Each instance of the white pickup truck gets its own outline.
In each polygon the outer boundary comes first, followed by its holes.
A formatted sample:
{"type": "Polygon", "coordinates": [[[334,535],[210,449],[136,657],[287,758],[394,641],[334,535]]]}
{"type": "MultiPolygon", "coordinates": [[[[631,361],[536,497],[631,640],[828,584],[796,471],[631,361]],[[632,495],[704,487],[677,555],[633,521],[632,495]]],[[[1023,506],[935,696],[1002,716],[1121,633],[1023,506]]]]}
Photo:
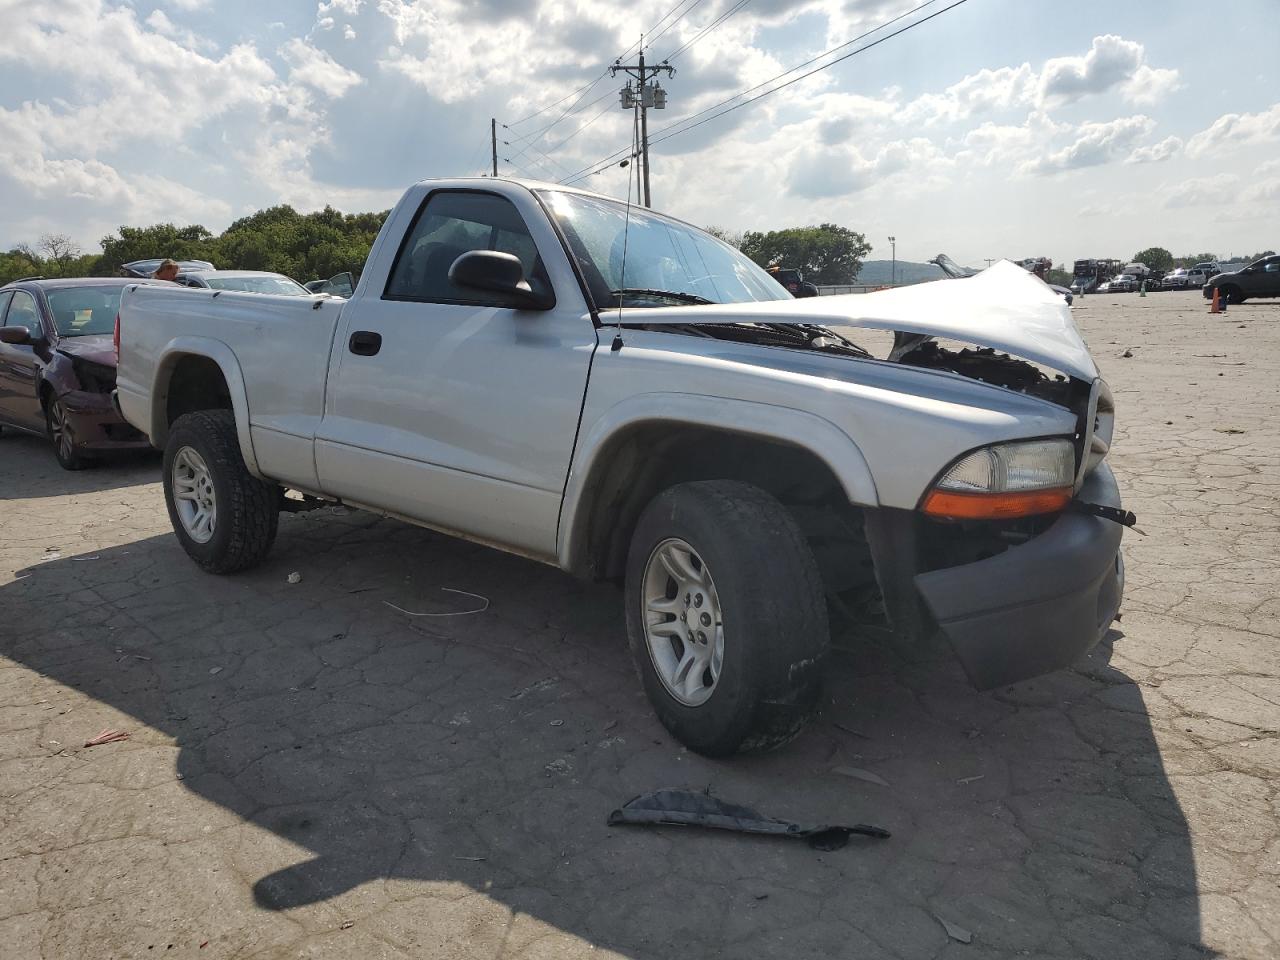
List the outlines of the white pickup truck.
{"type": "Polygon", "coordinates": [[[1069,665],[1100,640],[1117,612],[1123,587],[1120,496],[1105,459],[1114,428],[1111,398],[1062,300],[1033,275],[1005,261],[975,276],[869,294],[796,300],[740,252],[688,224],[591,193],[521,180],[424,181],[410,188],[383,225],[350,301],[138,284],[122,297],[117,332],[119,409],[164,452],[163,483],[173,527],[186,552],[207,571],[226,574],[258,563],[273,545],[280,510],[306,502],[342,502],[469,538],[589,577],[623,582],[627,631],[644,686],[662,722],[688,747],[712,756],[775,746],[795,736],[817,704],[833,616],[873,626],[877,637],[946,635],[976,687],[1001,685],[1069,665]]]}

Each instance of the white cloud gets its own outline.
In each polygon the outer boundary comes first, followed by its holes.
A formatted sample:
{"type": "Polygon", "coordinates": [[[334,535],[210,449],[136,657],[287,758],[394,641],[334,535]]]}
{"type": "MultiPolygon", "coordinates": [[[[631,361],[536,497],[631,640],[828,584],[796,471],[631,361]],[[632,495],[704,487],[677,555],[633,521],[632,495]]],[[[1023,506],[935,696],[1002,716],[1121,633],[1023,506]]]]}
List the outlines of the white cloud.
{"type": "Polygon", "coordinates": [[[1191,137],[1187,145],[1187,154],[1192,157],[1198,157],[1210,152],[1252,144],[1280,140],[1280,101],[1266,110],[1255,113],[1229,113],[1220,117],[1206,129],[1191,137]]]}
{"type": "Polygon", "coordinates": [[[1162,192],[1164,206],[1168,208],[1181,208],[1206,205],[1222,205],[1235,200],[1239,195],[1240,178],[1234,174],[1224,173],[1207,177],[1186,179],[1170,185],[1162,192]]]}
{"type": "Polygon", "coordinates": [[[324,15],[336,11],[352,16],[356,16],[366,0],[326,0],[322,0],[318,6],[318,15],[324,15]]]}
{"type": "Polygon", "coordinates": [[[1137,164],[1163,161],[1171,158],[1182,148],[1183,142],[1180,137],[1170,136],[1157,143],[1135,149],[1125,160],[1125,164],[1137,164]]]}
{"type": "Polygon", "coordinates": [[[194,11],[209,6],[210,0],[168,0],[170,5],[180,10],[187,11],[194,11]]]}
{"type": "Polygon", "coordinates": [[[1061,149],[1026,162],[1022,168],[1024,172],[1035,174],[1048,174],[1104,164],[1125,154],[1135,142],[1150,133],[1156,124],[1151,118],[1140,116],[1124,117],[1106,123],[1084,123],[1077,128],[1075,140],[1061,149]]]}
{"type": "Polygon", "coordinates": [[[1138,106],[1154,106],[1181,88],[1177,69],[1155,68],[1142,64],[1121,87],[1126,99],[1138,106]]]}
{"type": "Polygon", "coordinates": [[[1118,86],[1132,77],[1143,63],[1144,49],[1142,44],[1110,34],[1094,37],[1089,52],[1084,55],[1055,58],[1046,62],[1040,76],[1040,95],[1043,102],[1069,102],[1091,94],[1100,94],[1118,86]]]}
{"type": "Polygon", "coordinates": [[[1137,104],[1154,104],[1178,88],[1178,70],[1166,68],[1153,68],[1145,63],[1145,47],[1140,43],[1112,35],[1094,37],[1089,51],[1082,55],[1048,59],[1038,72],[1028,62],[1016,67],[985,68],[960,80],[940,93],[921,95],[904,109],[902,116],[905,122],[952,123],[985,113],[1035,107],[1043,110],[1116,90],[1128,101],[1137,104]]]}
{"type": "Polygon", "coordinates": [[[913,101],[904,111],[903,118],[909,122],[919,120],[926,122],[950,122],[966,119],[975,114],[1024,106],[1033,102],[1037,83],[1035,74],[1029,64],[1024,63],[1019,67],[1004,67],[996,69],[984,69],[948,87],[940,94],[925,94],[913,101]]]}
{"type": "Polygon", "coordinates": [[[344,39],[349,40],[355,39],[357,35],[356,32],[350,24],[344,25],[343,33],[344,39]]]}
{"type": "Polygon", "coordinates": [[[364,78],[354,71],[339,64],[326,52],[320,50],[303,39],[293,37],[280,48],[280,54],[290,66],[290,78],[310,86],[332,98],[341,97],[353,87],[364,82],[364,78]]]}

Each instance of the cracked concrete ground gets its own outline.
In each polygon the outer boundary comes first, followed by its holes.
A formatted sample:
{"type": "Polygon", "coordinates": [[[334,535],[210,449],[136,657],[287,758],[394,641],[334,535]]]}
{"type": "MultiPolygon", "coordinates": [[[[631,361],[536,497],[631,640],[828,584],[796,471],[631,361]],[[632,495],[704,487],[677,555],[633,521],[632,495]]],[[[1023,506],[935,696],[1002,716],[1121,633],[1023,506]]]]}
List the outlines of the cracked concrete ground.
{"type": "Polygon", "coordinates": [[[1076,314],[1116,395],[1120,431],[1111,460],[1146,536],[1126,535],[1129,587],[1123,620],[1102,647],[1073,670],[985,695],[971,691],[946,653],[910,656],[851,639],[834,659],[824,717],[785,751],[718,763],[682,752],[651,716],[627,657],[617,591],[576,582],[554,570],[385,519],[333,510],[283,518],[276,550],[260,570],[224,579],[198,573],[170,534],[153,456],[69,475],[40,441],[0,437],[0,946],[5,958],[237,957],[664,958],[1275,957],[1280,949],[1280,590],[1279,304],[1247,304],[1212,318],[1196,294],[1085,298],[1076,314]],[[792,820],[880,823],[895,835],[823,854],[799,844],[725,834],[606,827],[606,813],[631,796],[663,786],[693,786],[792,820]],[[411,618],[391,608],[450,613],[475,602],[440,588],[471,591],[492,601],[481,615],[411,618]],[[130,740],[85,749],[83,743],[106,728],[129,731],[130,740]],[[835,774],[835,765],[875,772],[888,786],[835,774]],[[973,934],[969,945],[949,939],[940,918],[973,934]]]}

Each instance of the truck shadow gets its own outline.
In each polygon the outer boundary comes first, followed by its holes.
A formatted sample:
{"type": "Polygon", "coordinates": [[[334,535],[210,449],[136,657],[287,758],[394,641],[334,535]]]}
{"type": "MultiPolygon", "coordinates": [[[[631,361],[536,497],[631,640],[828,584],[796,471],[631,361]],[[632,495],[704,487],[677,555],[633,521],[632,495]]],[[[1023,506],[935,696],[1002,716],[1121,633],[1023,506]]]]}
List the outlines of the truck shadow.
{"type": "MultiPolygon", "coordinates": [[[[1187,826],[1163,767],[1139,687],[1108,665],[1110,640],[1079,669],[993,694],[974,694],[945,655],[907,659],[878,644],[853,639],[833,659],[826,713],[802,738],[777,754],[715,763],[682,751],[652,718],[628,660],[617,589],[578,583],[552,569],[369,515],[328,510],[284,518],[275,553],[263,568],[235,578],[199,574],[168,534],[94,553],[96,562],[57,561],[33,566],[0,590],[0,653],[175,738],[182,785],[243,821],[255,902],[268,911],[296,911],[341,896],[349,916],[386,907],[385,885],[460,885],[513,912],[631,957],[710,956],[933,956],[948,944],[937,916],[972,932],[979,955],[1043,951],[1088,956],[1172,956],[1201,942],[1196,872],[1187,826]],[[822,855],[798,843],[685,830],[609,828],[606,814],[637,793],[670,786],[704,789],[786,819],[887,826],[894,836],[822,855]]],[[[417,914],[445,908],[443,899],[417,902],[417,914]]]]}
{"type": "Polygon", "coordinates": [[[82,471],[66,471],[58,465],[49,440],[3,426],[0,438],[0,457],[12,462],[12,468],[6,470],[4,487],[0,491],[0,500],[31,499],[72,494],[100,492],[154,482],[157,478],[161,460],[158,452],[143,450],[119,452],[104,456],[82,471]]]}

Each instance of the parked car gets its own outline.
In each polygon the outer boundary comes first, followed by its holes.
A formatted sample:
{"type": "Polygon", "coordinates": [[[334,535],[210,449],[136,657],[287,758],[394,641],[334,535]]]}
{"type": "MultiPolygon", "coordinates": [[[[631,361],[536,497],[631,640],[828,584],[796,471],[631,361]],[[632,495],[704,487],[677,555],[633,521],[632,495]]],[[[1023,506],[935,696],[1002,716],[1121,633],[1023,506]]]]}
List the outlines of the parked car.
{"type": "Polygon", "coordinates": [[[769,274],[795,297],[801,298],[818,296],[818,291],[815,285],[804,280],[803,274],[797,269],[773,267],[768,270],[769,274]]]}
{"type": "Polygon", "coordinates": [[[497,179],[425,181],[410,188],[386,219],[350,301],[233,293],[201,298],[170,285],[130,287],[120,303],[118,402],[126,417],[165,451],[162,482],[175,537],[197,566],[219,574],[260,563],[277,535],[279,510],[340,502],[390,514],[546,562],[586,578],[622,581],[630,647],[655,713],[680,742],[709,756],[772,747],[792,739],[818,704],[829,645],[829,610],[875,608],[876,622],[908,641],[945,634],[977,687],[999,686],[1066,666],[1100,641],[1119,607],[1123,585],[1119,491],[1105,460],[1115,427],[1111,397],[1062,300],[1016,264],[1001,262],[977,276],[871,293],[797,300],[745,256],[689,224],[570,187],[497,179]],[[892,353],[875,356],[852,340],[859,328],[897,332],[892,353]]]}
{"type": "Polygon", "coordinates": [[[1196,289],[1202,287],[1213,276],[1220,272],[1219,268],[1215,265],[1197,265],[1187,270],[1185,284],[1186,289],[1196,289]]]}
{"type": "Polygon", "coordinates": [[[1177,268],[1165,274],[1161,282],[1162,289],[1186,289],[1190,282],[1188,268],[1177,268]]]}
{"type": "Polygon", "coordinates": [[[1109,281],[1101,286],[1098,292],[1114,293],[1133,292],[1137,290],[1139,285],[1138,279],[1133,275],[1125,273],[1113,278],[1109,281]]]}
{"type": "Polygon", "coordinates": [[[31,279],[18,281],[0,288],[0,426],[49,437],[59,464],[70,471],[85,467],[99,454],[117,450],[150,447],[146,437],[123,420],[111,402],[116,373],[112,334],[121,292],[127,284],[137,286],[139,281],[116,278],[89,278],[57,280],[31,279]]]}
{"type": "Polygon", "coordinates": [[[193,287],[220,290],[300,296],[309,296],[311,291],[285,275],[270,272],[241,270],[197,270],[180,272],[177,277],[177,282],[193,287]]]}
{"type": "MultiPolygon", "coordinates": [[[[154,258],[134,261],[122,265],[121,270],[122,275],[129,277],[144,278],[150,278],[163,262],[165,258],[154,258]]],[[[214,270],[214,264],[201,260],[181,260],[177,261],[180,270],[185,271],[214,270]]]]}
{"type": "Polygon", "coordinates": [[[1237,304],[1251,298],[1263,298],[1280,297],[1280,256],[1273,255],[1261,259],[1238,271],[1213,275],[1203,286],[1203,295],[1210,299],[1215,288],[1232,304],[1237,304]]]}

